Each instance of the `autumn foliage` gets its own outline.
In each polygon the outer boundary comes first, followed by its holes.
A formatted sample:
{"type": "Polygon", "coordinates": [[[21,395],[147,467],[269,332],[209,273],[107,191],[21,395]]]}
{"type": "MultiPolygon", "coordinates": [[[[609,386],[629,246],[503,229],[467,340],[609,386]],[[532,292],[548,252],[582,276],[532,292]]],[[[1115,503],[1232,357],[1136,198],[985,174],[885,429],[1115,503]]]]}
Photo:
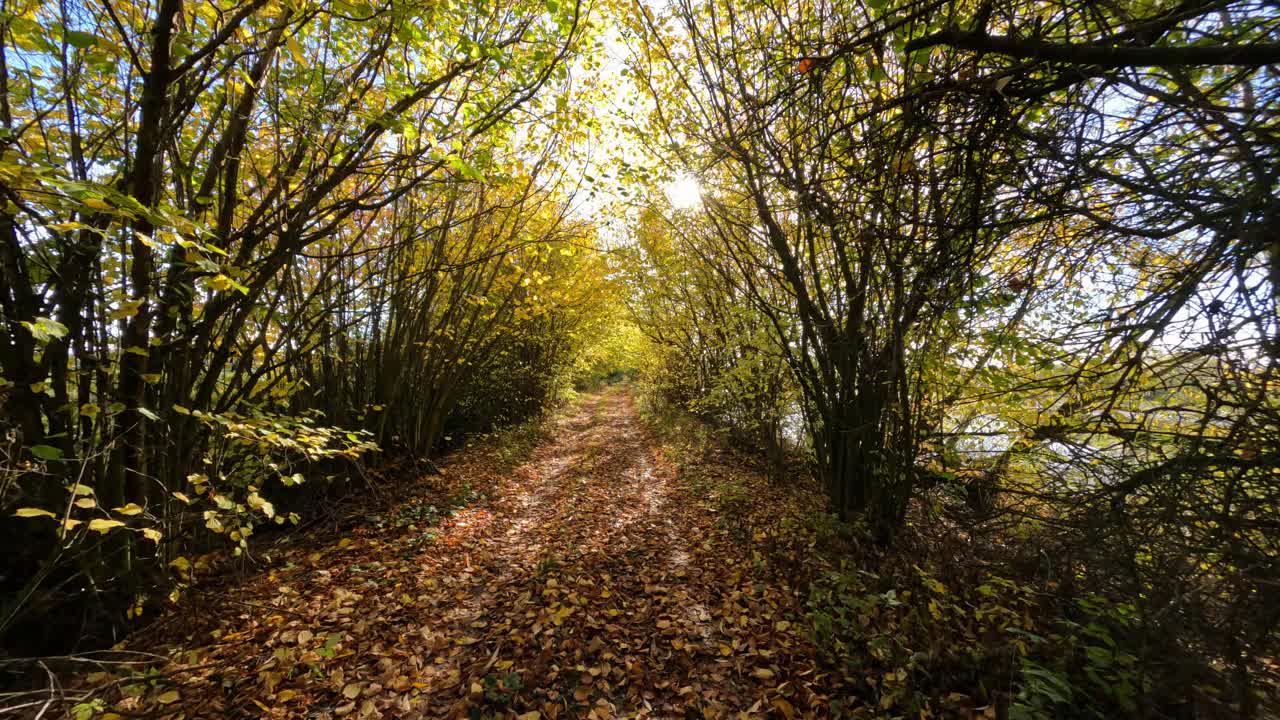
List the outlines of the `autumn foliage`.
{"type": "Polygon", "coordinates": [[[0,709],[75,716],[650,717],[1259,717],[1274,713],[1280,626],[1280,262],[1279,17],[1269,2],[759,0],[406,2],[351,0],[11,0],[0,8],[0,670],[0,709]]]}

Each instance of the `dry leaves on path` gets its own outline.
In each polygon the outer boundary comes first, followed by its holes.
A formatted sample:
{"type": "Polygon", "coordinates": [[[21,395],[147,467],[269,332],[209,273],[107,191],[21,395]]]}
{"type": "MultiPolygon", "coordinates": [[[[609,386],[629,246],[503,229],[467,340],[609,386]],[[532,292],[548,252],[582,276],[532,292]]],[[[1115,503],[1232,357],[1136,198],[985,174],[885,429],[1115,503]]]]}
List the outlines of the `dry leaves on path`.
{"type": "Polygon", "coordinates": [[[135,645],[164,647],[176,661],[163,669],[168,677],[114,701],[120,713],[196,717],[520,717],[809,717],[825,714],[826,703],[812,648],[798,630],[796,597],[755,574],[747,550],[719,530],[709,505],[677,473],[638,419],[628,390],[616,388],[585,398],[515,472],[499,476],[481,455],[465,450],[445,465],[449,475],[488,489],[487,496],[430,528],[366,526],[326,546],[296,549],[288,564],[252,579],[230,593],[217,630],[191,638],[140,638],[135,645]]]}

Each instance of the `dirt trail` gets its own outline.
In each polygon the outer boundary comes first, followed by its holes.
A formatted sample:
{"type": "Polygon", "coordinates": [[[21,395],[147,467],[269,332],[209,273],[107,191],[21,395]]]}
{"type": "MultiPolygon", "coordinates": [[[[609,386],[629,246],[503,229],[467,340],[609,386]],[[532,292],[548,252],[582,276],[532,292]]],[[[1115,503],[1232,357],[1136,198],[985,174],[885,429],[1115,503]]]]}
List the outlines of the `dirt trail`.
{"type": "Polygon", "coordinates": [[[707,489],[684,482],[646,432],[625,389],[615,388],[584,398],[512,474],[492,478],[482,457],[467,450],[443,465],[446,476],[492,490],[434,528],[363,527],[327,548],[296,551],[284,565],[228,592],[216,639],[204,629],[181,642],[165,644],[191,668],[173,675],[178,698],[157,706],[161,686],[119,709],[184,712],[187,717],[670,717],[805,716],[823,700],[807,688],[813,677],[812,653],[792,623],[795,597],[757,577],[744,551],[717,529],[707,489]]]}

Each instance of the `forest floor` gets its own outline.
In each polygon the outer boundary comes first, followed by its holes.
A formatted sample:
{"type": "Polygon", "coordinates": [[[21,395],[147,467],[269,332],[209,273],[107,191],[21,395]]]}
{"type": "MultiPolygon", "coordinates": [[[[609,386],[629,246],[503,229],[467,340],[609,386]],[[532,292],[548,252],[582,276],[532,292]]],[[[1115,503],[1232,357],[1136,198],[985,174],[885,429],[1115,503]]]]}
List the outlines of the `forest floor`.
{"type": "Polygon", "coordinates": [[[782,580],[774,579],[718,514],[720,490],[700,477],[686,478],[639,416],[628,388],[615,386],[582,398],[555,418],[515,462],[503,464],[491,444],[478,443],[441,461],[442,474],[408,485],[385,510],[338,530],[298,535],[257,574],[204,591],[123,646],[169,658],[148,674],[97,673],[88,682],[100,690],[98,709],[123,716],[371,718],[466,717],[802,717],[825,713],[824,677],[802,629],[802,598],[782,580]],[[471,491],[451,512],[444,509],[461,488],[471,491]]]}

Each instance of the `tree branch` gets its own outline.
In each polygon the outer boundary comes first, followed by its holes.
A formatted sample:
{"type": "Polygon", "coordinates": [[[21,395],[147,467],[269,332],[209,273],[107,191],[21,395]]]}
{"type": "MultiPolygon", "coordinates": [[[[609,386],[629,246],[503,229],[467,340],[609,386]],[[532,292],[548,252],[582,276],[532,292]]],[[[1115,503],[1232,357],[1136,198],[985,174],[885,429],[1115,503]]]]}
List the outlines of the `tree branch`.
{"type": "Polygon", "coordinates": [[[978,32],[949,29],[907,42],[904,49],[908,52],[939,46],[999,54],[1011,57],[1063,63],[1109,67],[1170,67],[1220,65],[1258,66],[1280,63],[1280,43],[1262,43],[1243,45],[1164,47],[1139,47],[1090,44],[1051,43],[1038,40],[989,35],[978,32]]]}

